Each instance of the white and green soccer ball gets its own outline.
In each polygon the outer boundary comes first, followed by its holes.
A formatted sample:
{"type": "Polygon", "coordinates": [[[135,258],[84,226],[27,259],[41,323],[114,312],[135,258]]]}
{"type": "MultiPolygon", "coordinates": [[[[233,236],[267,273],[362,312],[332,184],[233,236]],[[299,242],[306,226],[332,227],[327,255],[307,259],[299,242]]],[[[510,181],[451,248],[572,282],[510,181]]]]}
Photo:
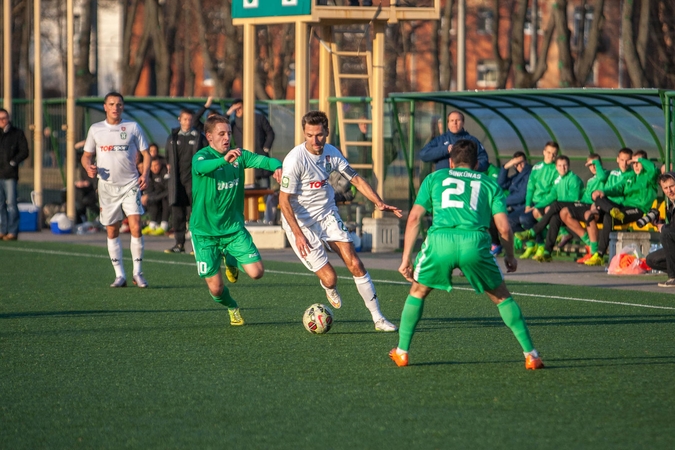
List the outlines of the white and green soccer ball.
{"type": "Polygon", "coordinates": [[[303,322],[304,326],[310,333],[317,334],[322,334],[326,333],[331,329],[333,322],[333,314],[331,310],[323,304],[315,303],[306,310],[303,317],[303,322]]]}

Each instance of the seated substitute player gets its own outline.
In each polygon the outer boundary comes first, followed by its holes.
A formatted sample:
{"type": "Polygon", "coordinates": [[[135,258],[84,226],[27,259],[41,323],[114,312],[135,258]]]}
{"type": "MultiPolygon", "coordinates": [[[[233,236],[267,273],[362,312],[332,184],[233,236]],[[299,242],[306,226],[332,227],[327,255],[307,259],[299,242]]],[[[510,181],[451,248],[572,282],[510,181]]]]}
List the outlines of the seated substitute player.
{"type": "Polygon", "coordinates": [[[273,171],[276,181],[281,182],[281,162],[269,157],[242,150],[238,148],[230,150],[231,129],[228,118],[215,114],[207,119],[204,130],[209,146],[197,151],[192,160],[192,190],[193,200],[190,221],[191,236],[199,276],[205,280],[212,298],[228,308],[231,325],[244,325],[244,320],[241,315],[237,302],[233,299],[224,283],[220,267],[223,256],[229,260],[227,264],[234,267],[238,265],[253,279],[260,279],[264,273],[264,267],[259,253],[244,225],[244,177],[246,168],[260,168],[273,171]]]}
{"type": "MultiPolygon", "coordinates": [[[[555,161],[559,150],[558,142],[550,141],[546,143],[543,152],[543,161],[534,165],[527,183],[527,188],[524,213],[520,216],[519,220],[523,229],[526,230],[532,228],[536,223],[545,213],[544,208],[539,206],[548,206],[548,204],[541,204],[541,200],[548,195],[552,188],[554,182],[560,174],[557,173],[555,161]]],[[[527,241],[525,252],[519,257],[522,259],[528,259],[534,256],[538,245],[543,244],[544,239],[541,233],[535,235],[535,241],[527,241]]]]}
{"type": "Polygon", "coordinates": [[[547,196],[541,200],[541,205],[549,205],[544,207],[545,213],[543,217],[531,229],[515,234],[515,236],[522,240],[527,240],[533,238],[538,234],[543,232],[548,227],[545,245],[538,247],[533,259],[539,262],[552,262],[551,253],[561,227],[561,221],[558,214],[562,205],[568,205],[573,204],[581,199],[583,192],[583,182],[577,175],[569,170],[570,160],[566,155],[561,155],[556,158],[556,169],[559,175],[557,179],[554,181],[553,188],[547,196]]]}
{"type": "Polygon", "coordinates": [[[399,271],[407,280],[413,283],[403,309],[400,325],[398,347],[391,350],[389,356],[399,366],[408,366],[408,352],[415,328],[423,313],[424,300],[433,289],[452,290],[452,270],[458,267],[477,293],[485,292],[496,305],[503,320],[513,333],[524,351],[526,369],[536,370],[545,367],[534,346],[519,307],[512,297],[503,280],[502,273],[490,251],[489,222],[493,217],[501,237],[505,252],[504,261],[508,272],[514,272],[518,266],[513,251],[513,235],[508,223],[504,196],[501,189],[493,179],[472,169],[476,167],[477,151],[474,142],[462,140],[455,143],[450,159],[450,170],[439,170],[424,179],[413,207],[410,212],[405,233],[402,260],[399,271]],[[427,212],[433,213],[432,225],[413,266],[411,256],[420,228],[420,222],[427,212]]]}
{"type": "Polygon", "coordinates": [[[379,196],[350,166],[339,150],[326,142],[329,132],[327,115],[320,111],[310,111],[301,119],[306,141],[292,149],[284,160],[279,202],[282,213],[282,225],[294,251],[307,268],[317,275],[329,301],[334,308],[340,308],[342,301],[337,289],[337,275],[327,256],[324,243],[340,256],[352,274],[358,291],[371,314],[376,330],[390,332],[396,331],[396,327],[382,315],[373,282],[356,252],[346,227],[340,218],[334,198],[334,191],[328,180],[331,172],[336,171],[346,178],[369,200],[381,211],[391,211],[400,218],[402,213],[398,208],[385,204],[379,196]]]}
{"type": "Polygon", "coordinates": [[[586,265],[602,265],[610,240],[610,234],[615,223],[628,224],[639,219],[650,210],[653,203],[657,196],[657,182],[658,172],[654,164],[648,159],[647,154],[644,150],[638,150],[633,155],[629,162],[633,167],[634,175],[621,177],[620,181],[602,190],[595,191],[592,195],[597,210],[603,212],[603,229],[599,232],[598,247],[598,252],[585,262],[586,265]]]}

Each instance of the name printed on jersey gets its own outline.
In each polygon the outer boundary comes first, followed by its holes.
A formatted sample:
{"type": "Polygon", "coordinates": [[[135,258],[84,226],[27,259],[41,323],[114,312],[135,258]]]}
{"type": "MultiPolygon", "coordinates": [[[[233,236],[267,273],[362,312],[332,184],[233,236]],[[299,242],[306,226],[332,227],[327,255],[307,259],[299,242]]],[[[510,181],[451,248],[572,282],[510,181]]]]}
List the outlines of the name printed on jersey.
{"type": "Polygon", "coordinates": [[[128,145],[109,145],[107,146],[100,146],[100,151],[105,152],[117,151],[126,152],[128,151],[129,147],[128,145]]]}
{"type": "Polygon", "coordinates": [[[476,179],[480,179],[481,175],[477,173],[475,173],[464,171],[459,172],[454,170],[450,169],[448,173],[449,175],[459,177],[467,177],[476,179]]]}

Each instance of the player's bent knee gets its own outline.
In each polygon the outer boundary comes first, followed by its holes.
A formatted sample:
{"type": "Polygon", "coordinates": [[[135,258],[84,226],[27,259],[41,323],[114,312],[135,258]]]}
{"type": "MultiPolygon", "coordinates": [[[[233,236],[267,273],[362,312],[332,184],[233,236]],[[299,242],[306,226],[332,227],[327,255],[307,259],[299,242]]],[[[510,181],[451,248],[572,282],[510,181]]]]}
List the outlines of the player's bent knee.
{"type": "Polygon", "coordinates": [[[430,288],[415,281],[414,281],[411,287],[410,291],[410,295],[417,298],[424,299],[432,290],[432,288],[430,288]]]}
{"type": "Polygon", "coordinates": [[[494,289],[485,291],[488,296],[493,303],[497,305],[505,300],[511,296],[510,292],[506,286],[505,282],[502,282],[499,286],[494,289]]]}
{"type": "Polygon", "coordinates": [[[264,266],[259,262],[255,263],[249,264],[242,266],[246,273],[249,277],[255,280],[262,278],[264,274],[264,266]]]}

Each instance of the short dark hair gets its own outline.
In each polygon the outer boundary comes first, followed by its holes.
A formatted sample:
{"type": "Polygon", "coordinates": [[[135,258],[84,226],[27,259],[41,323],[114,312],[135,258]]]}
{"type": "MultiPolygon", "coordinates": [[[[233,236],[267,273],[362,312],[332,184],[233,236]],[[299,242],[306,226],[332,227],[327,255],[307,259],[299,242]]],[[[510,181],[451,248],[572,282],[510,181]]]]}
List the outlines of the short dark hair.
{"type": "Polygon", "coordinates": [[[322,125],[326,131],[329,131],[329,127],[327,115],[322,111],[314,110],[308,112],[303,116],[302,121],[302,128],[304,131],[306,124],[313,125],[322,125]]]}
{"type": "Polygon", "coordinates": [[[161,163],[162,161],[161,162],[161,157],[157,156],[153,156],[151,159],[151,162],[158,161],[161,163]]]}
{"type": "Polygon", "coordinates": [[[5,113],[6,113],[9,119],[10,115],[8,111],[4,108],[0,108],[0,113],[4,112],[5,113]]]}
{"type": "Polygon", "coordinates": [[[459,114],[463,122],[464,120],[465,122],[465,117],[463,113],[457,110],[452,110],[454,111],[449,112],[446,118],[446,119],[449,118],[450,115],[454,113],[459,114]]]}
{"type": "Polygon", "coordinates": [[[179,116],[185,114],[192,116],[194,116],[194,112],[191,110],[187,108],[182,108],[180,111],[179,116]]]}
{"type": "Polygon", "coordinates": [[[667,172],[660,175],[659,174],[658,181],[660,183],[662,183],[668,180],[672,180],[675,181],[675,172],[667,172]]]}
{"type": "Polygon", "coordinates": [[[527,159],[527,158],[526,154],[522,151],[517,151],[513,154],[513,158],[523,157],[523,158],[527,159]]]}
{"type": "Polygon", "coordinates": [[[120,98],[124,103],[124,98],[121,93],[114,91],[110,91],[112,92],[107,93],[104,98],[104,103],[108,101],[106,100],[111,97],[116,97],[120,98]]]}
{"type": "Polygon", "coordinates": [[[562,160],[566,161],[569,166],[570,162],[569,158],[565,155],[560,155],[556,157],[556,164],[557,162],[557,161],[562,160]]]}
{"type": "Polygon", "coordinates": [[[618,154],[626,154],[630,156],[628,157],[632,157],[633,155],[633,150],[627,147],[624,147],[619,150],[618,154]]]}
{"type": "Polygon", "coordinates": [[[545,147],[553,147],[557,150],[559,151],[559,144],[555,141],[548,141],[547,143],[546,141],[545,147]]]}
{"type": "Polygon", "coordinates": [[[450,154],[450,158],[455,165],[455,166],[466,165],[471,169],[475,169],[478,160],[477,159],[478,148],[476,144],[473,140],[465,139],[459,139],[452,147],[452,151],[450,154]]]}
{"type": "Polygon", "coordinates": [[[649,158],[648,157],[647,153],[645,150],[639,149],[641,150],[638,150],[633,153],[633,157],[641,157],[645,159],[649,158]]]}
{"type": "Polygon", "coordinates": [[[207,118],[204,127],[204,134],[212,132],[215,127],[218,123],[225,123],[229,125],[229,119],[219,114],[215,114],[207,118]]]}
{"type": "Polygon", "coordinates": [[[591,159],[600,161],[602,164],[602,160],[599,154],[595,153],[593,153],[589,155],[590,160],[591,159]]]}

